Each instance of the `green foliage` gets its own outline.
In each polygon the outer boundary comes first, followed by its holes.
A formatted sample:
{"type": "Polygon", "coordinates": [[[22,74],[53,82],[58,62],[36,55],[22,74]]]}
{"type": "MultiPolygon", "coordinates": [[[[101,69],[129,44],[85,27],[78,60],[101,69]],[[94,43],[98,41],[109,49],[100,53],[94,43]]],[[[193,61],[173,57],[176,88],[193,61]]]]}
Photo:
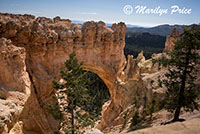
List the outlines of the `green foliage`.
{"type": "Polygon", "coordinates": [[[77,123],[77,125],[76,123],[73,127],[70,122],[66,120],[62,122],[66,125],[64,126],[63,127],[63,131],[67,134],[71,134],[71,132],[73,129],[75,133],[78,134],[83,134],[84,132],[84,131],[80,129],[87,127],[88,126],[94,127],[94,124],[91,120],[91,116],[87,113],[83,113],[83,114],[78,111],[74,113],[75,115],[75,119],[77,123]]]}
{"type": "Polygon", "coordinates": [[[90,82],[88,86],[88,93],[90,97],[90,98],[85,108],[86,111],[90,113],[93,117],[98,119],[99,116],[101,111],[102,107],[103,104],[110,99],[110,95],[109,91],[107,87],[101,79],[102,78],[100,78],[95,74],[91,72],[88,72],[87,75],[88,78],[90,78],[90,82]]]}
{"type": "MultiPolygon", "coordinates": [[[[60,94],[64,94],[68,97],[66,99],[65,97],[66,104],[64,103],[60,103],[61,107],[63,107],[64,111],[68,113],[71,117],[66,116],[69,119],[62,120],[63,131],[70,134],[70,133],[74,134],[75,133],[81,133],[80,128],[82,128],[92,124],[92,120],[90,119],[89,118],[89,114],[80,114],[78,109],[76,108],[84,109],[90,97],[88,93],[88,89],[87,89],[89,81],[87,77],[87,72],[82,69],[83,62],[79,63],[77,58],[75,57],[76,55],[74,51],[70,56],[68,60],[66,60],[65,64],[65,68],[60,71],[62,82],[53,81],[54,88],[58,90],[60,94]],[[63,126],[67,124],[67,127],[63,126]]],[[[58,99],[62,100],[63,96],[58,95],[58,99]]]]}
{"type": "Polygon", "coordinates": [[[139,116],[139,112],[140,111],[136,110],[131,120],[131,127],[135,126],[136,125],[142,121],[143,120],[141,116],[139,116]]]}
{"type": "Polygon", "coordinates": [[[156,104],[156,100],[157,99],[153,98],[150,104],[147,105],[147,115],[150,115],[150,120],[152,120],[152,115],[156,110],[156,106],[155,108],[156,104]]]}
{"type": "Polygon", "coordinates": [[[147,33],[135,33],[127,32],[126,34],[125,43],[126,41],[125,50],[125,56],[132,55],[135,57],[142,51],[144,51],[144,55],[147,59],[151,58],[152,54],[157,53],[161,53],[163,50],[165,43],[166,38],[167,37],[158,35],[154,35],[147,33]]]}
{"type": "Polygon", "coordinates": [[[199,53],[200,47],[200,26],[198,25],[192,25],[194,26],[188,28],[184,28],[184,33],[176,43],[175,41],[175,48],[171,52],[167,52],[167,56],[159,59],[154,59],[153,62],[168,68],[168,72],[165,75],[165,79],[159,81],[161,87],[165,86],[167,89],[164,99],[162,101],[162,107],[166,109],[170,112],[175,112],[174,117],[174,121],[179,120],[179,115],[182,107],[186,111],[193,111],[194,109],[198,109],[198,103],[197,105],[196,100],[198,97],[199,92],[198,88],[198,84],[197,86],[194,81],[195,81],[197,77],[196,72],[198,71],[196,67],[199,65],[200,61],[200,57],[199,53]]]}
{"type": "Polygon", "coordinates": [[[147,116],[148,103],[148,98],[146,94],[146,92],[143,97],[143,110],[142,114],[145,119],[146,114],[147,116]]]}
{"type": "Polygon", "coordinates": [[[54,119],[58,120],[62,120],[63,119],[63,115],[61,111],[60,112],[60,107],[58,103],[58,102],[55,104],[51,104],[49,103],[45,105],[45,109],[54,117],[54,119]]]}
{"type": "MultiPolygon", "coordinates": [[[[152,100],[150,101],[149,102],[148,98],[144,92],[143,99],[143,104],[140,100],[140,103],[136,98],[136,102],[134,98],[134,100],[135,108],[133,117],[132,117],[129,131],[132,131],[144,128],[150,127],[150,125],[152,122],[152,117],[153,113],[159,110],[157,104],[158,106],[158,98],[154,96],[152,100]],[[140,108],[142,107],[143,109],[140,108]]],[[[134,97],[137,98],[141,98],[139,97],[134,97]]],[[[141,96],[143,94],[142,92],[141,96]]]]}
{"type": "Polygon", "coordinates": [[[141,102],[139,100],[141,99],[141,95],[138,89],[137,89],[134,96],[132,104],[135,105],[135,106],[137,109],[141,106],[141,102]]]}
{"type": "Polygon", "coordinates": [[[134,130],[141,128],[146,127],[143,123],[149,118],[147,118],[150,114],[150,120],[152,120],[152,115],[156,110],[157,99],[158,98],[154,97],[153,98],[149,103],[149,98],[147,96],[145,92],[140,92],[139,94],[139,91],[136,91],[136,93],[134,97],[132,105],[133,103],[135,107],[135,111],[133,116],[131,120],[131,123],[130,128],[134,130]],[[140,110],[141,106],[143,109],[140,110]]]}
{"type": "Polygon", "coordinates": [[[47,104],[46,107],[47,111],[52,114],[52,116],[56,119],[61,121],[61,123],[60,127],[64,132],[69,134],[73,132],[78,134],[79,133],[84,133],[83,131],[79,131],[80,129],[88,126],[92,126],[94,125],[94,121],[99,117],[103,103],[110,99],[110,95],[108,89],[102,80],[95,74],[91,72],[84,71],[81,67],[83,63],[79,63],[76,57],[76,56],[75,52],[73,52],[65,63],[65,68],[60,71],[61,76],[62,80],[59,82],[54,80],[53,83],[54,88],[58,90],[58,94],[53,99],[60,100],[62,101],[58,104],[59,103],[53,104],[47,104]],[[64,113],[61,113],[60,109],[68,113],[68,114],[67,118],[66,115],[63,116],[64,113]],[[81,113],[80,110],[86,111],[82,113],[81,113]],[[66,96],[68,97],[63,97],[66,96]],[[71,117],[68,116],[70,115],[71,117]],[[73,119],[73,124],[72,122],[73,119]]]}

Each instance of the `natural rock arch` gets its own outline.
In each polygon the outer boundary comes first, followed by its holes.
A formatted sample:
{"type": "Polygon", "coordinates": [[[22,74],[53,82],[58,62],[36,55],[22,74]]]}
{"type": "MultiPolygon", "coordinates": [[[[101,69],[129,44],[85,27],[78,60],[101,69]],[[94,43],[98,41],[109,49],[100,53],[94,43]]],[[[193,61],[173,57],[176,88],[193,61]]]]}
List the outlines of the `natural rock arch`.
{"type": "Polygon", "coordinates": [[[77,56],[78,60],[84,62],[83,68],[97,74],[102,79],[109,89],[111,96],[111,103],[105,107],[102,116],[101,129],[112,125],[112,122],[119,114],[127,104],[127,99],[123,98],[131,95],[126,91],[121,89],[118,79],[126,63],[124,52],[126,27],[124,23],[114,24],[109,28],[102,22],[87,22],[82,25],[74,24],[69,20],[63,20],[58,17],[51,19],[40,17],[35,19],[35,17],[30,15],[23,15],[1,14],[0,23],[1,23],[0,36],[11,40],[14,45],[18,47],[24,47],[26,51],[26,57],[25,61],[26,69],[29,75],[29,79],[31,82],[31,93],[25,102],[23,110],[19,118],[23,123],[23,127],[25,131],[33,131],[41,133],[47,133],[55,129],[56,129],[56,123],[50,115],[43,108],[44,104],[51,101],[51,95],[53,94],[52,79],[59,78],[59,69],[63,67],[63,63],[68,57],[71,52],[75,51],[77,56]]]}

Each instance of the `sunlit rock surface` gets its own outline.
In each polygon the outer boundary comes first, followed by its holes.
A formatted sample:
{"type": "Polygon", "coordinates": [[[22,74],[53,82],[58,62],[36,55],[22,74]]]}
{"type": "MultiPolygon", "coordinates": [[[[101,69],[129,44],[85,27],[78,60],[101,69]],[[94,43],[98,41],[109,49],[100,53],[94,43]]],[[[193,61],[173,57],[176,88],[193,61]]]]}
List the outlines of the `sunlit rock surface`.
{"type": "MultiPolygon", "coordinates": [[[[13,44],[14,49],[19,49],[19,56],[14,54],[6,59],[5,58],[6,56],[1,57],[9,63],[4,64],[1,60],[0,64],[3,64],[1,67],[0,84],[14,88],[11,90],[15,93],[22,92],[24,94],[22,110],[23,114],[18,114],[18,121],[22,121],[24,132],[48,133],[56,129],[58,125],[54,120],[50,114],[46,112],[43,106],[52,100],[51,96],[54,92],[52,85],[52,79],[59,79],[59,69],[64,67],[64,61],[68,58],[69,54],[75,51],[77,55],[78,60],[84,62],[83,66],[85,70],[88,70],[98,74],[108,87],[111,95],[111,102],[104,114],[105,116],[109,116],[109,118],[102,117],[102,122],[101,124],[102,128],[112,125],[112,122],[119,113],[120,113],[127,102],[120,96],[121,92],[118,91],[117,77],[119,76],[124,68],[125,64],[124,48],[125,44],[125,34],[126,28],[125,23],[113,24],[111,28],[107,27],[104,22],[87,22],[82,25],[74,24],[69,20],[58,17],[51,19],[43,17],[36,18],[30,15],[22,15],[0,14],[0,36],[1,40],[9,42],[9,44],[13,44]]],[[[10,46],[5,43],[4,48],[8,50],[10,46]]],[[[8,92],[8,89],[2,89],[1,92],[8,92]]],[[[17,95],[12,98],[17,100],[17,95]]],[[[4,51],[5,55],[10,52],[4,51]]]]}
{"type": "MultiPolygon", "coordinates": [[[[36,18],[31,15],[0,14],[0,118],[0,133],[21,134],[31,133],[36,134],[48,134],[58,129],[58,123],[44,108],[45,104],[52,102],[52,96],[54,93],[52,86],[52,79],[60,80],[59,70],[64,67],[64,61],[69,58],[69,54],[75,51],[77,55],[78,60],[84,62],[83,68],[97,74],[104,82],[107,86],[111,95],[110,100],[103,105],[101,123],[97,126],[101,130],[122,123],[123,119],[119,116],[133,101],[134,96],[137,92],[146,93],[150,99],[153,93],[161,94],[165,91],[159,88],[156,82],[158,76],[164,74],[165,70],[161,69],[159,72],[157,65],[153,65],[151,59],[146,60],[142,51],[135,60],[132,55],[126,60],[124,55],[125,37],[126,27],[124,23],[113,24],[111,28],[107,27],[104,22],[87,22],[82,25],[74,24],[68,19],[61,19],[59,16],[52,19],[41,17],[36,18]],[[153,79],[156,83],[151,83],[153,79]]],[[[154,54],[152,58],[159,58],[163,54],[154,54]]],[[[167,39],[166,44],[170,44],[174,39],[167,39]]],[[[175,32],[176,38],[179,32],[175,32]]]]}

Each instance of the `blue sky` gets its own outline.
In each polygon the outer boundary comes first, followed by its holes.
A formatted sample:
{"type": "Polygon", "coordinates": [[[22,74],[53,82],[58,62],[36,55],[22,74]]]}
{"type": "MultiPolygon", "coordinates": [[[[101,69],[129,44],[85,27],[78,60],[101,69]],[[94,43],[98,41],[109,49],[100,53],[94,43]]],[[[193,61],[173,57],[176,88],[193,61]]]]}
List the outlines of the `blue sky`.
{"type": "Polygon", "coordinates": [[[126,24],[130,24],[144,26],[154,26],[164,24],[187,24],[200,23],[200,0],[0,0],[0,12],[14,13],[19,14],[32,14],[36,16],[43,16],[52,18],[56,16],[60,16],[63,18],[67,18],[73,20],[81,20],[85,21],[92,20],[97,21],[101,20],[108,23],[125,22],[126,24]],[[137,14],[136,11],[135,6],[139,6],[138,5],[142,6],[146,6],[148,8],[154,9],[159,6],[162,9],[168,9],[168,13],[160,16],[157,14],[137,14]],[[173,14],[170,14],[171,8],[172,5],[177,5],[181,9],[185,7],[187,9],[192,9],[192,14],[181,14],[177,13],[173,14]],[[130,14],[125,14],[123,11],[123,7],[126,5],[131,5],[133,8],[133,12],[130,14]]]}

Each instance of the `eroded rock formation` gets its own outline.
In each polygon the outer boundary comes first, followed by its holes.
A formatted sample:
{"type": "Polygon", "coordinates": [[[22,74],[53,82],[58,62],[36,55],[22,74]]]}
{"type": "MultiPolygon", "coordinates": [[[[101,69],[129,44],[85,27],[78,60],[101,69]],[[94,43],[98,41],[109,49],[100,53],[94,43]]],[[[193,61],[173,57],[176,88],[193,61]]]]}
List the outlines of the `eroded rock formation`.
{"type": "Polygon", "coordinates": [[[6,38],[1,38],[0,41],[0,126],[0,133],[7,132],[12,128],[19,119],[25,104],[30,95],[30,87],[31,85],[29,77],[27,72],[26,71],[26,63],[25,65],[26,54],[25,49],[21,47],[17,47],[12,44],[11,40],[7,40],[6,38]]]}
{"type": "MultiPolygon", "coordinates": [[[[84,62],[84,69],[98,74],[108,87],[111,95],[111,102],[104,112],[101,124],[101,129],[111,125],[116,116],[123,110],[127,103],[125,98],[123,97],[127,95],[124,91],[119,91],[117,78],[121,73],[125,65],[125,59],[123,49],[125,45],[125,35],[126,27],[124,23],[114,24],[109,28],[102,22],[87,22],[82,25],[74,24],[69,20],[60,19],[59,17],[52,19],[42,17],[36,18],[30,15],[23,15],[1,14],[0,17],[0,35],[1,41],[5,41],[0,45],[11,51],[16,51],[20,54],[12,54],[7,60],[5,54],[12,53],[4,51],[5,55],[1,55],[2,59],[9,63],[5,64],[1,59],[0,63],[1,67],[0,84],[4,84],[5,86],[12,87],[14,91],[19,91],[27,99],[23,99],[22,107],[18,115],[17,126],[22,126],[24,132],[34,132],[46,134],[56,129],[57,123],[49,113],[44,110],[44,105],[52,100],[51,96],[54,92],[52,85],[52,79],[59,79],[59,69],[63,67],[63,63],[68,58],[69,54],[75,51],[79,60],[84,62]]],[[[8,133],[14,124],[7,130],[8,133]]],[[[16,100],[18,96],[14,96],[16,100]]]]}
{"type": "Polygon", "coordinates": [[[180,34],[181,34],[179,30],[175,28],[173,28],[171,34],[170,35],[166,37],[165,48],[164,50],[166,51],[169,50],[173,50],[174,46],[174,42],[178,40],[180,36],[180,34]]]}
{"type": "MultiPolygon", "coordinates": [[[[57,129],[59,123],[44,109],[45,104],[52,102],[52,95],[54,94],[54,90],[52,87],[52,79],[60,79],[59,70],[64,67],[64,61],[68,58],[69,54],[75,50],[78,60],[84,62],[83,69],[96,73],[104,82],[107,86],[111,95],[111,100],[103,106],[101,123],[98,129],[102,129],[119,124],[121,120],[119,116],[128,105],[132,103],[136,91],[148,93],[148,97],[151,97],[152,89],[150,82],[151,82],[151,78],[148,77],[151,72],[155,78],[159,75],[156,74],[157,68],[152,64],[151,59],[147,60],[146,61],[142,51],[135,60],[132,56],[128,56],[128,61],[126,67],[126,60],[124,55],[125,35],[126,28],[125,23],[113,24],[111,28],[107,27],[104,22],[87,22],[82,25],[74,24],[69,19],[62,19],[59,17],[52,19],[41,17],[36,18],[30,15],[22,15],[0,14],[0,88],[0,104],[4,105],[3,108],[12,107],[13,114],[9,114],[12,112],[7,112],[8,121],[5,120],[0,130],[6,133],[30,133],[47,134],[57,129]],[[7,103],[5,105],[4,101],[8,101],[15,104],[14,108],[7,103]]],[[[154,59],[162,55],[153,55],[154,59]]],[[[157,88],[156,83],[153,88],[157,88]]]]}
{"type": "Polygon", "coordinates": [[[152,63],[151,59],[146,60],[143,54],[143,51],[141,51],[138,55],[138,56],[135,60],[133,56],[134,55],[128,55],[128,60],[127,65],[124,71],[126,78],[126,80],[131,78],[135,80],[139,79],[141,77],[140,75],[144,73],[151,73],[156,71],[158,69],[155,69],[153,64],[152,63]]]}

